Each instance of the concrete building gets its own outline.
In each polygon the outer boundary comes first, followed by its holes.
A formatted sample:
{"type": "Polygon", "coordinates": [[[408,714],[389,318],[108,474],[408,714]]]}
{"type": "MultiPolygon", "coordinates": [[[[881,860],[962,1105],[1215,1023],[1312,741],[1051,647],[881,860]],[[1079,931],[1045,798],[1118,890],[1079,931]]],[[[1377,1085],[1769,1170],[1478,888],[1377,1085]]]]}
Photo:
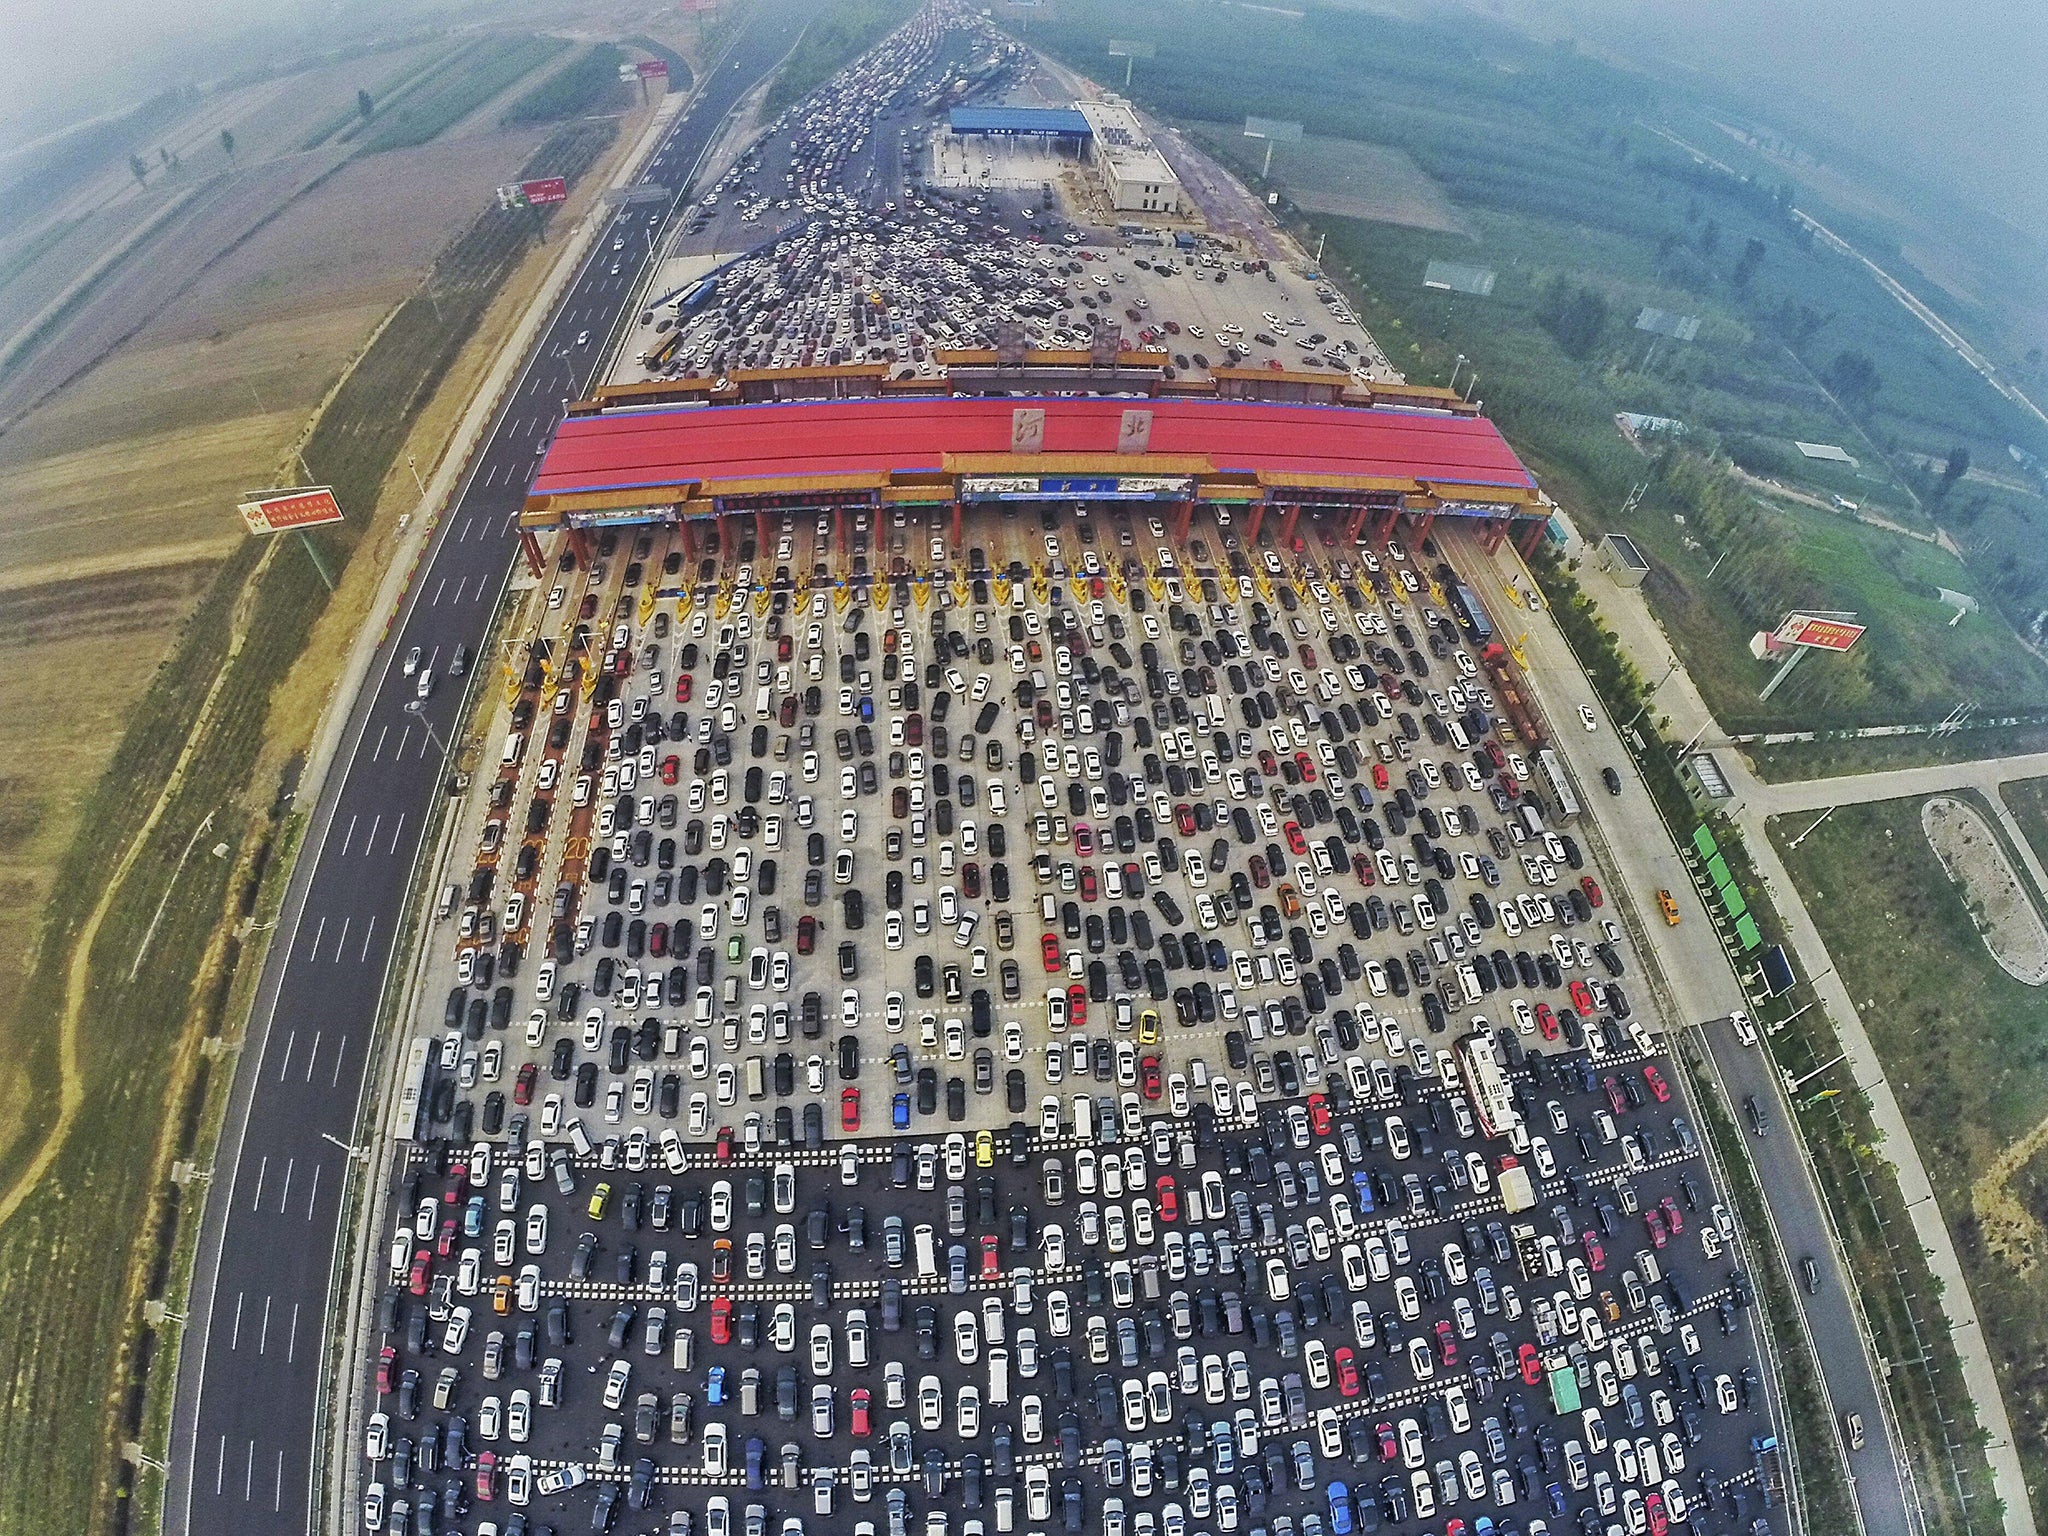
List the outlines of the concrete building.
{"type": "Polygon", "coordinates": [[[1710,752],[1697,751],[1684,757],[1679,764],[1680,778],[1689,800],[1703,820],[1710,814],[1736,815],[1741,810],[1741,803],[1724,771],[1710,752]]]}
{"type": "Polygon", "coordinates": [[[1601,541],[1599,548],[1599,563],[1619,586],[1633,588],[1641,586],[1649,571],[1648,561],[1628,537],[1619,533],[1608,533],[1601,541]]]}
{"type": "Polygon", "coordinates": [[[1102,101],[1085,101],[1075,104],[1090,126],[1094,164],[1111,208],[1119,212],[1150,213],[1179,218],[1187,211],[1184,193],[1171,166],[1151,140],[1130,104],[1115,97],[1102,101]]]}

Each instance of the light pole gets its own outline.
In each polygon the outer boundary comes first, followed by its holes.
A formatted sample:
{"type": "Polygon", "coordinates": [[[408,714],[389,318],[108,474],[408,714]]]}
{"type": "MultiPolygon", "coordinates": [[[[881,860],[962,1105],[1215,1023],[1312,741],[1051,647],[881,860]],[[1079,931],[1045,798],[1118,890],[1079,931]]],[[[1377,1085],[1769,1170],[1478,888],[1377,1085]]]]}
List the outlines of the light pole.
{"type": "Polygon", "coordinates": [[[427,731],[430,737],[440,749],[444,757],[451,756],[450,750],[447,744],[424,715],[421,700],[414,699],[406,702],[403,707],[405,711],[419,721],[427,731]]]}
{"type": "Polygon", "coordinates": [[[371,1154],[367,1148],[360,1148],[329,1133],[322,1131],[320,1138],[340,1148],[353,1160],[367,1162],[371,1154]]]}
{"type": "Polygon", "coordinates": [[[1804,839],[1832,814],[1836,807],[1830,806],[1810,825],[1788,843],[1787,847],[1789,851],[1797,848],[1804,839]]]}
{"type": "Polygon", "coordinates": [[[423,481],[417,469],[415,455],[408,453],[406,459],[407,465],[415,481],[418,493],[424,501],[426,493],[423,481]]]}
{"type": "Polygon", "coordinates": [[[1467,360],[1465,354],[1459,354],[1455,356],[1453,373],[1448,387],[1455,394],[1458,376],[1460,370],[1467,360]]]}
{"type": "Polygon", "coordinates": [[[1637,710],[1623,726],[1624,730],[1633,725],[1647,708],[1655,693],[1660,690],[1665,681],[1678,670],[1679,662],[1674,658],[1664,675],[1647,690],[1642,703],[1637,710]]]}
{"type": "Polygon", "coordinates": [[[1802,1086],[1830,1068],[1846,1059],[1848,1054],[1845,1049],[1835,1057],[1817,1066],[1806,1073],[1795,1078],[1789,1071],[1783,1071],[1783,1077],[1788,1098],[1795,1096],[1802,1086]]]}

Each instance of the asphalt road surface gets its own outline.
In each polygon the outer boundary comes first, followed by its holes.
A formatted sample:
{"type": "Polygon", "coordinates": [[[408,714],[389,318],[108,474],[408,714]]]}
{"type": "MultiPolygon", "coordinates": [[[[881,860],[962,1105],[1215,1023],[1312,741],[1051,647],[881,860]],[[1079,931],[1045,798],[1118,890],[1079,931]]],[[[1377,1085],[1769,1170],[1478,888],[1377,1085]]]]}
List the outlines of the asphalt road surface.
{"type": "MultiPolygon", "coordinates": [[[[444,679],[454,649],[479,647],[517,545],[513,525],[539,445],[552,433],[563,397],[581,393],[618,309],[632,298],[646,241],[618,256],[600,239],[537,345],[427,554],[403,619],[373,666],[374,684],[359,697],[291,886],[250,1031],[205,1225],[182,1360],[166,1519],[173,1533],[273,1532],[313,1522],[312,1452],[347,1140],[354,1130],[369,1039],[417,846],[444,769],[441,747],[460,707],[461,681],[444,679]],[[405,710],[417,687],[394,663],[416,645],[441,682],[416,717],[405,710]]],[[[813,7],[804,0],[773,0],[759,9],[648,167],[647,178],[677,188],[731,107],[779,61],[813,7]]],[[[634,225],[671,209],[641,204],[624,214],[634,225]]]]}

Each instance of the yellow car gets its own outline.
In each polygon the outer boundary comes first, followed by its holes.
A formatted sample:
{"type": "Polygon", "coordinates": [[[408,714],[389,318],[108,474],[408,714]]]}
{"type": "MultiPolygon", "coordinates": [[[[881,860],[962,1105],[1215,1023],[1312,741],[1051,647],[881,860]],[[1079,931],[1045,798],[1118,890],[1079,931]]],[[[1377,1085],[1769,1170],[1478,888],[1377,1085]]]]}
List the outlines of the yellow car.
{"type": "Polygon", "coordinates": [[[1142,1012],[1139,1022],[1138,1034],[1139,1044],[1152,1045],[1158,1042],[1160,1030],[1160,1023],[1157,1011],[1149,1008],[1142,1012]]]}
{"type": "Polygon", "coordinates": [[[977,1167],[985,1169],[990,1168],[994,1165],[995,1155],[992,1133],[985,1129],[976,1133],[974,1154],[977,1167]]]}
{"type": "Polygon", "coordinates": [[[612,1188],[609,1182],[600,1182],[595,1187],[588,1203],[588,1215],[591,1220],[603,1220],[612,1192],[612,1188]]]}
{"type": "Polygon", "coordinates": [[[1668,925],[1677,926],[1680,921],[1680,911],[1675,901],[1667,889],[1659,889],[1656,894],[1658,903],[1665,921],[1668,925]]]}

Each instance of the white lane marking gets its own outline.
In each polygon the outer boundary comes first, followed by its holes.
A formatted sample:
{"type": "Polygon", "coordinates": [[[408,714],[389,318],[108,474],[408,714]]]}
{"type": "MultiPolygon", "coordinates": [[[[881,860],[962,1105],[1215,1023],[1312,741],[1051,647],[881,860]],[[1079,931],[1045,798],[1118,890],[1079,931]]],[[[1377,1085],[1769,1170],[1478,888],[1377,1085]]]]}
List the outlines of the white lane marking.
{"type": "Polygon", "coordinates": [[[314,1068],[322,1033],[316,1030],[310,1050],[307,1063],[305,1080],[310,1083],[314,1068]]]}
{"type": "Polygon", "coordinates": [[[323,1165],[316,1163],[310,1193],[309,1191],[307,1218],[309,1222],[313,1220],[318,1197],[318,1187],[323,1165]]]}
{"type": "Polygon", "coordinates": [[[225,1449],[225,1437],[224,1433],[219,1436],[217,1455],[216,1478],[215,1494],[217,1498],[222,1495],[224,1484],[225,1449]]]}
{"type": "Polygon", "coordinates": [[[296,1041],[296,1032],[294,1029],[288,1038],[285,1049],[280,1059],[277,1081],[282,1082],[287,1074],[290,1057],[296,1041]]]}
{"type": "Polygon", "coordinates": [[[278,1212],[282,1214],[288,1201],[290,1186],[295,1169],[295,1158],[288,1158],[283,1183],[280,1190],[278,1212]]]}
{"type": "Polygon", "coordinates": [[[255,1443],[253,1437],[247,1442],[247,1457],[245,1471],[245,1487],[244,1494],[245,1502],[251,1501],[253,1494],[253,1467],[255,1443]]]}
{"type": "Polygon", "coordinates": [[[235,1316],[229,1346],[231,1351],[238,1349],[242,1313],[244,1301],[244,1292],[238,1290],[236,1303],[235,1316]]]}
{"type": "Polygon", "coordinates": [[[267,1336],[273,1297],[266,1295],[264,1303],[262,1320],[259,1335],[258,1351],[259,1355],[267,1353],[267,1336]]]}
{"type": "Polygon", "coordinates": [[[283,1475],[283,1453],[280,1449],[277,1459],[276,1482],[274,1497],[274,1512],[281,1512],[282,1485],[283,1475]]]}
{"type": "Polygon", "coordinates": [[[444,575],[437,583],[434,596],[429,600],[429,606],[438,606],[441,593],[447,583],[444,575]]]}
{"type": "Polygon", "coordinates": [[[338,1088],[339,1078],[346,1061],[347,1036],[344,1036],[337,1044],[334,1073],[330,1083],[331,1087],[338,1088]]]}
{"type": "Polygon", "coordinates": [[[381,813],[374,818],[365,843],[364,856],[371,856],[374,852],[374,844],[378,829],[381,823],[381,813]]]}
{"type": "Polygon", "coordinates": [[[327,918],[324,914],[316,928],[316,932],[307,950],[306,958],[310,960],[317,955],[327,918]]]}
{"type": "Polygon", "coordinates": [[[399,743],[394,750],[394,758],[401,758],[410,735],[410,723],[404,727],[399,743]]]}
{"type": "Polygon", "coordinates": [[[380,733],[371,760],[373,762],[380,761],[384,743],[388,735],[388,723],[380,728],[380,733]]]}
{"type": "Polygon", "coordinates": [[[358,960],[359,964],[367,963],[368,952],[374,935],[378,914],[372,912],[363,940],[358,960]]]}
{"type": "Polygon", "coordinates": [[[352,814],[340,848],[341,853],[345,855],[352,838],[357,822],[359,818],[357,814],[352,814]]]}
{"type": "Polygon", "coordinates": [[[338,933],[336,951],[334,957],[334,963],[340,963],[348,932],[353,916],[345,915],[343,923],[338,933]]]}
{"type": "Polygon", "coordinates": [[[288,1339],[287,1358],[287,1365],[294,1363],[300,1311],[300,1304],[295,1302],[293,1307],[291,1327],[288,1339]]]}
{"type": "Polygon", "coordinates": [[[395,824],[387,849],[387,855],[393,855],[397,853],[399,840],[405,819],[405,813],[401,812],[395,824]]]}
{"type": "Polygon", "coordinates": [[[459,603],[467,583],[467,575],[458,578],[454,592],[449,600],[454,603],[459,603]]]}

